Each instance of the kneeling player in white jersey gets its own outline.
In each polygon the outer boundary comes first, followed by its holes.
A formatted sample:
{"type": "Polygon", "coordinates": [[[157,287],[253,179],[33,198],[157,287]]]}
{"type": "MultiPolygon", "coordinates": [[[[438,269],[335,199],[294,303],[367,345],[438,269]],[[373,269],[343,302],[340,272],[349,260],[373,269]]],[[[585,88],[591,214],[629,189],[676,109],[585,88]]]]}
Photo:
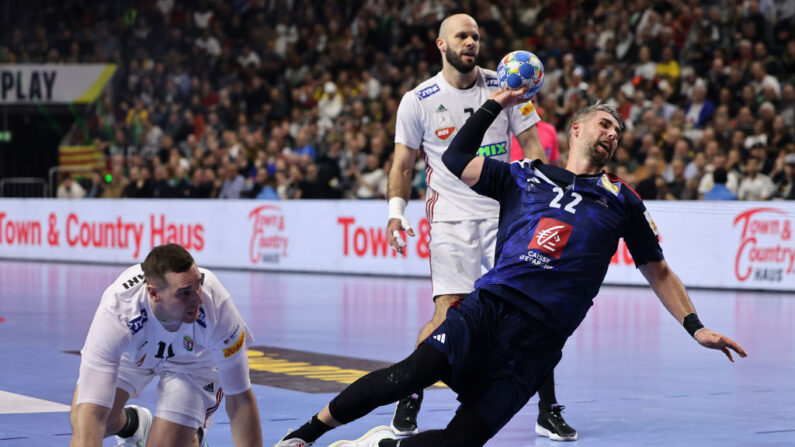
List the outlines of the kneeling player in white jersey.
{"type": "Polygon", "coordinates": [[[71,447],[101,446],[103,437],[115,435],[120,446],[152,447],[205,446],[204,435],[224,395],[235,447],[262,445],[262,438],[258,407],[250,382],[246,347],[254,340],[228,293],[211,271],[198,268],[189,252],[175,243],[154,247],[143,263],[127,268],[105,291],[91,325],[83,348],[79,376],[70,416],[73,431],[71,447]],[[130,397],[136,397],[154,377],[159,377],[157,406],[154,418],[148,409],[136,406],[124,406],[130,397]]]}
{"type": "MultiPolygon", "coordinates": [[[[465,122],[498,87],[496,72],[476,66],[480,37],[476,20],[465,14],[456,14],[445,19],[441,25],[436,43],[442,58],[442,71],[405,94],[399,106],[396,127],[394,160],[389,178],[389,218],[387,232],[390,244],[400,253],[403,249],[399,230],[406,230],[411,237],[415,235],[403,214],[409,197],[417,152],[421,148],[425,155],[427,178],[426,214],[430,225],[430,262],[435,308],[433,318],[422,329],[417,340],[418,345],[443,322],[450,305],[473,291],[475,281],[494,266],[495,245],[500,204],[490,198],[476,194],[449,171],[440,158],[465,122]]],[[[499,115],[486,132],[478,151],[478,156],[509,162],[511,133],[516,135],[526,158],[547,161],[536,128],[539,117],[530,101],[519,107],[508,109],[499,115]]],[[[560,441],[577,439],[577,432],[565,422],[555,396],[554,378],[551,373],[539,391],[539,413],[536,426],[536,433],[560,441]]],[[[422,390],[398,402],[391,428],[398,434],[404,435],[418,432],[416,418],[422,398],[422,390]]]]}

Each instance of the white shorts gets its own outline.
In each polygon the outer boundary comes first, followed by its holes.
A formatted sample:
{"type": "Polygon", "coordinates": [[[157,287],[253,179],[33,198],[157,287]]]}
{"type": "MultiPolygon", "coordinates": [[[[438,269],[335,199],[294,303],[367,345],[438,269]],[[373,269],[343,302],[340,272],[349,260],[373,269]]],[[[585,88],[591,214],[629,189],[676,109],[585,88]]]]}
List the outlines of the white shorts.
{"type": "Polygon", "coordinates": [[[139,368],[125,356],[121,359],[118,376],[117,386],[129,393],[131,397],[137,397],[155,376],[159,376],[158,391],[158,399],[155,416],[184,426],[209,429],[212,421],[212,416],[220,405],[223,395],[217,370],[212,367],[198,366],[189,372],[180,371],[143,369],[139,368]]]}
{"type": "Polygon", "coordinates": [[[430,230],[430,241],[429,245],[430,255],[431,277],[434,297],[450,294],[468,294],[473,291],[475,281],[481,277],[483,273],[493,268],[498,224],[498,218],[450,222],[432,222],[430,230]]]}

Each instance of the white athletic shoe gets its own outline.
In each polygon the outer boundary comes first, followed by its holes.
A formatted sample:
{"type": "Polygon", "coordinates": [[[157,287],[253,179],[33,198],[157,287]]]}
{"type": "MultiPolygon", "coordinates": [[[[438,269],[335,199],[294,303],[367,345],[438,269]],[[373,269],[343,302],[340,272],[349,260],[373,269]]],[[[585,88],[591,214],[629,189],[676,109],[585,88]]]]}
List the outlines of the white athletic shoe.
{"type": "Polygon", "coordinates": [[[329,447],[378,447],[379,442],[384,439],[397,439],[390,427],[383,425],[372,428],[363,435],[355,440],[343,440],[335,442],[329,445],[329,447]]]}
{"type": "Polygon", "coordinates": [[[131,437],[127,438],[115,437],[117,443],[115,447],[144,447],[153,421],[153,417],[151,413],[147,408],[134,405],[131,405],[124,408],[132,408],[137,412],[139,423],[138,429],[136,431],[131,437]]]}
{"type": "MultiPolygon", "coordinates": [[[[273,446],[275,447],[311,447],[315,443],[311,442],[307,443],[299,438],[294,438],[285,440],[283,438],[273,446]]],[[[290,434],[293,430],[289,430],[286,436],[290,434]]]]}

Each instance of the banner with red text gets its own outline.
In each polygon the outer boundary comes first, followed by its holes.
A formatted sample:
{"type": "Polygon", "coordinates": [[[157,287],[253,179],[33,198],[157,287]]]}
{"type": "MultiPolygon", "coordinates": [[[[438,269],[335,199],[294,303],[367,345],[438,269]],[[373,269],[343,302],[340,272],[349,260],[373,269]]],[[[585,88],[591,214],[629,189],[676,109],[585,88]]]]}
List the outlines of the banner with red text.
{"type": "MultiPolygon", "coordinates": [[[[0,258],[130,264],[141,261],[153,246],[170,242],[180,243],[192,252],[198,264],[208,267],[357,274],[429,276],[428,234],[430,227],[424,216],[424,205],[418,201],[409,204],[407,216],[418,235],[409,241],[403,256],[388,247],[386,233],[387,205],[380,201],[120,200],[0,199],[0,258]]],[[[667,261],[687,286],[740,289],[795,290],[795,245],[791,236],[795,221],[795,204],[788,202],[648,202],[647,206],[658,229],[667,261]]],[[[644,284],[645,280],[636,269],[626,247],[621,240],[606,278],[606,284],[644,284]]]]}

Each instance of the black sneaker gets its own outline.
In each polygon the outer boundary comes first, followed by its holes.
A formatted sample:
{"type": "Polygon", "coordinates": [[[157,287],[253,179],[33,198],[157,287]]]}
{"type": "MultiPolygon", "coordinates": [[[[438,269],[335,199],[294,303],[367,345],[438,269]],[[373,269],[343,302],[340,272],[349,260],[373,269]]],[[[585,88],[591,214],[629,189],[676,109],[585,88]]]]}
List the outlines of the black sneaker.
{"type": "Polygon", "coordinates": [[[417,418],[421,405],[422,399],[422,393],[418,393],[402,399],[396,404],[396,409],[390,427],[395,434],[399,436],[406,436],[413,435],[418,433],[417,418]]]}
{"type": "Polygon", "coordinates": [[[535,430],[538,435],[547,437],[551,440],[556,441],[576,441],[578,436],[576,430],[569,426],[563,418],[561,412],[565,407],[558,404],[552,404],[550,408],[540,409],[535,430]]]}

